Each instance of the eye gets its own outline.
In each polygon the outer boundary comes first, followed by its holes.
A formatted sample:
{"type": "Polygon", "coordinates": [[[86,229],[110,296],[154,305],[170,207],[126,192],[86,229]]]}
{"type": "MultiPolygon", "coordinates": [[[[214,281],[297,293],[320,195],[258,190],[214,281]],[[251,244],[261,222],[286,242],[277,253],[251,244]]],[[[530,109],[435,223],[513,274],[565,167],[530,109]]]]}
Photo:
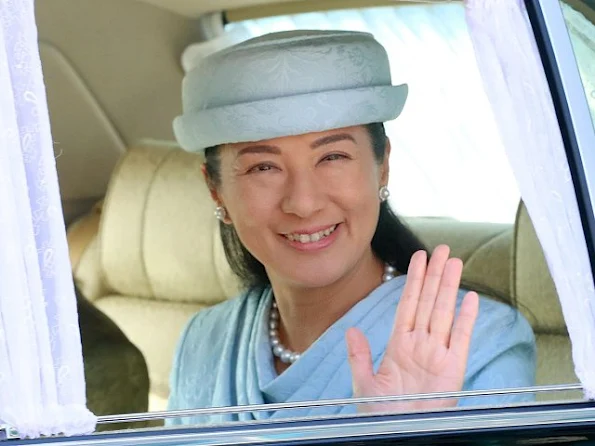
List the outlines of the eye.
{"type": "Polygon", "coordinates": [[[338,153],[332,153],[325,156],[320,160],[323,161],[335,161],[348,158],[346,155],[338,153]]]}
{"type": "Polygon", "coordinates": [[[259,164],[250,168],[247,172],[248,173],[257,173],[269,171],[275,169],[275,166],[274,166],[270,164],[259,164]]]}

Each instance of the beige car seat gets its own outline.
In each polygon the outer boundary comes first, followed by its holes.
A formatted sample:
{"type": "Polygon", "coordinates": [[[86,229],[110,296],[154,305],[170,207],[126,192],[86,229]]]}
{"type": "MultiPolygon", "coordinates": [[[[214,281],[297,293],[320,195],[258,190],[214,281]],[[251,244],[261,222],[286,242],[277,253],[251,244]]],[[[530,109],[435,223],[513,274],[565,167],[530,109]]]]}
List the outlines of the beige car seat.
{"type": "MultiPolygon", "coordinates": [[[[536,335],[537,351],[537,385],[564,384],[574,384],[579,382],[574,372],[570,342],[558,297],[539,242],[525,206],[520,203],[514,225],[463,222],[447,219],[406,219],[412,229],[427,245],[430,249],[440,243],[446,243],[451,247],[453,254],[462,259],[465,265],[463,279],[478,292],[511,303],[519,309],[529,321],[536,335]]],[[[551,392],[537,395],[539,401],[582,398],[581,392],[551,392]]]]}
{"type": "MultiPolygon", "coordinates": [[[[73,225],[71,253],[75,258],[75,278],[83,294],[115,321],[129,338],[143,353],[147,361],[151,381],[150,410],[164,409],[169,392],[168,379],[175,346],[184,325],[194,312],[236,295],[237,283],[227,264],[219,238],[218,224],[213,215],[214,208],[200,171],[202,158],[166,144],[149,143],[132,149],[126,154],[113,174],[101,213],[95,210],[95,221],[73,225]]],[[[518,303],[536,330],[539,351],[538,384],[575,382],[568,339],[555,292],[529,219],[521,206],[515,225],[466,223],[440,218],[411,218],[406,221],[430,247],[442,242],[450,244],[453,254],[465,260],[465,280],[475,284],[478,291],[518,303]]]]}
{"type": "MultiPolygon", "coordinates": [[[[575,374],[570,341],[557,293],[546,263],[544,255],[525,206],[521,205],[517,213],[515,230],[513,266],[511,280],[514,300],[530,322],[536,335],[538,353],[537,378],[538,384],[571,384],[579,382],[575,374]]],[[[582,392],[565,392],[555,395],[559,398],[582,398],[582,392]]],[[[547,399],[552,398],[553,394],[543,395],[541,399],[547,399]]]]}
{"type": "Polygon", "coordinates": [[[136,148],[129,152],[115,170],[100,214],[95,210],[95,222],[89,219],[84,223],[76,223],[68,237],[79,242],[71,244],[71,255],[76,257],[75,279],[83,294],[120,326],[129,339],[142,351],[148,364],[151,384],[150,397],[150,409],[164,409],[169,392],[169,372],[175,346],[184,325],[191,315],[208,305],[212,305],[237,294],[236,282],[227,264],[219,239],[219,231],[208,192],[200,171],[202,159],[164,145],[155,144],[136,148]],[[89,236],[92,230],[85,233],[85,228],[96,225],[99,233],[89,236]],[[97,214],[101,218],[97,226],[97,214]]]}

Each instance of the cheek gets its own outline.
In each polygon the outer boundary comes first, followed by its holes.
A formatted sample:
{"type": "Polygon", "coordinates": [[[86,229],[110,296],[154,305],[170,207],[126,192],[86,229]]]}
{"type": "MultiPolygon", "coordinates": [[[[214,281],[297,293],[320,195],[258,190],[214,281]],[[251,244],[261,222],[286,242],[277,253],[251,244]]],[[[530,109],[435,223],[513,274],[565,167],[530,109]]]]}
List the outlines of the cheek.
{"type": "Polygon", "coordinates": [[[376,176],[371,169],[363,169],[353,170],[347,175],[328,176],[328,190],[334,195],[339,197],[344,206],[356,212],[363,218],[367,217],[374,217],[374,214],[378,212],[377,208],[379,207],[378,194],[379,182],[376,176]]]}
{"type": "Polygon", "coordinates": [[[224,198],[229,214],[239,238],[247,250],[262,263],[270,262],[271,226],[271,222],[275,221],[279,207],[278,199],[273,188],[263,188],[245,184],[240,185],[236,183],[231,185],[224,193],[224,198]],[[226,195],[229,200],[225,200],[226,195]]]}
{"type": "Polygon", "coordinates": [[[278,205],[278,197],[274,194],[275,189],[248,182],[238,181],[227,181],[225,188],[222,188],[222,196],[231,219],[239,232],[244,228],[262,228],[265,222],[270,221],[270,215],[278,205]]]}

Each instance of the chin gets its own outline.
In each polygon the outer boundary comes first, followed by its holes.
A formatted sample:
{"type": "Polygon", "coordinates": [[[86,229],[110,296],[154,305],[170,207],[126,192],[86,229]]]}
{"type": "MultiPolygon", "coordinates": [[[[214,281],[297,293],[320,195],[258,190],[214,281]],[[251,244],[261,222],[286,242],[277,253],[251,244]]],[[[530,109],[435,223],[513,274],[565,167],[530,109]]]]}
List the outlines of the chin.
{"type": "Polygon", "coordinates": [[[287,281],[300,288],[322,288],[330,285],[341,279],[346,272],[338,269],[340,268],[296,268],[289,271],[287,271],[285,275],[287,281]]]}

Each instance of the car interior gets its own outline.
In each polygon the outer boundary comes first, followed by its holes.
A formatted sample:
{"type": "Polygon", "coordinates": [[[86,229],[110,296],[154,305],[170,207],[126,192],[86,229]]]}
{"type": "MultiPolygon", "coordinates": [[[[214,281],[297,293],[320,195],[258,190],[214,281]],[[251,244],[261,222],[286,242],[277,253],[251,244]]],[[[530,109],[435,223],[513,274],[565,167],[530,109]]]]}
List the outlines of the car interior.
{"type": "MultiPolygon", "coordinates": [[[[202,157],[180,150],[173,136],[172,121],[181,111],[181,84],[184,74],[180,59],[187,45],[215,38],[215,32],[223,33],[225,21],[237,21],[309,11],[404,3],[339,0],[101,0],[45,0],[36,4],[40,48],[74,280],[79,292],[79,313],[84,351],[88,406],[97,415],[165,410],[167,406],[169,373],[176,343],[185,324],[195,312],[237,295],[239,286],[227,263],[219,237],[219,225],[213,215],[214,207],[201,173],[202,157]]],[[[526,208],[519,202],[515,220],[509,223],[463,221],[442,216],[403,216],[404,220],[429,248],[445,242],[464,263],[464,280],[482,294],[516,305],[530,322],[536,335],[538,351],[537,385],[578,383],[573,367],[571,346],[556,291],[526,208]]],[[[589,0],[575,0],[566,2],[593,22],[595,18],[595,3],[589,0]]],[[[580,398],[580,393],[562,392],[537,395],[538,401],[580,398]]]]}

